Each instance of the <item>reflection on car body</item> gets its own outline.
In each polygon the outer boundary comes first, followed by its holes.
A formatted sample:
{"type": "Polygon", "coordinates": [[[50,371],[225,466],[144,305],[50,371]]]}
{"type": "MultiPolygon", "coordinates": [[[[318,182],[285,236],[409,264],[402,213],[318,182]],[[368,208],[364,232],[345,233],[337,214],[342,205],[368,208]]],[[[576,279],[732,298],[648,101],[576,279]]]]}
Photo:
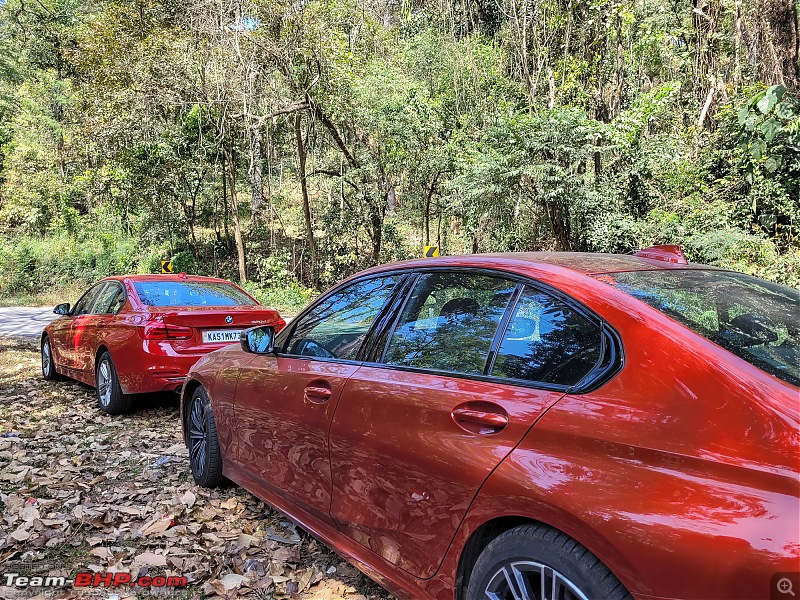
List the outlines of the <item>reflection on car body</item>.
{"type": "Polygon", "coordinates": [[[461,256],[410,261],[377,267],[348,279],[307,307],[265,350],[249,343],[215,352],[191,370],[182,397],[182,419],[194,479],[213,487],[225,476],[282,510],[401,597],[419,599],[651,600],[657,598],[740,600],[769,597],[772,573],[796,570],[800,556],[799,430],[797,292],[729,271],[687,263],[677,247],[655,247],[640,256],[550,253],[461,256]]]}

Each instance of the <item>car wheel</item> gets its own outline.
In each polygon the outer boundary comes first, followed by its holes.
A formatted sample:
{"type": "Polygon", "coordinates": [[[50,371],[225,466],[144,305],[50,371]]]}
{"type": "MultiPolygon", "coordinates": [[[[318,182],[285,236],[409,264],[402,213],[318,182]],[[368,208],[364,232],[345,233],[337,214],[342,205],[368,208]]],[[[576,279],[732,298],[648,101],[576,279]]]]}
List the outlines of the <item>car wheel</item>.
{"type": "Polygon", "coordinates": [[[131,411],[132,400],[130,395],[123,394],[114,364],[109,353],[105,351],[100,357],[96,366],[96,388],[99,407],[105,412],[112,415],[122,414],[131,411]]]}
{"type": "Polygon", "coordinates": [[[195,481],[200,486],[210,488],[216,487],[223,483],[222,462],[215,421],[210,401],[206,390],[202,387],[198,387],[193,393],[187,410],[187,429],[188,435],[191,471],[195,481]]]}
{"type": "Polygon", "coordinates": [[[470,577],[467,595],[467,600],[595,600],[599,598],[606,600],[632,600],[630,594],[610,570],[582,545],[568,536],[548,526],[531,524],[517,527],[505,532],[489,543],[479,556],[470,577]]]}
{"type": "Polygon", "coordinates": [[[52,348],[49,336],[44,336],[41,346],[42,373],[44,379],[50,381],[60,379],[60,375],[57,373],[53,357],[52,348]]]}

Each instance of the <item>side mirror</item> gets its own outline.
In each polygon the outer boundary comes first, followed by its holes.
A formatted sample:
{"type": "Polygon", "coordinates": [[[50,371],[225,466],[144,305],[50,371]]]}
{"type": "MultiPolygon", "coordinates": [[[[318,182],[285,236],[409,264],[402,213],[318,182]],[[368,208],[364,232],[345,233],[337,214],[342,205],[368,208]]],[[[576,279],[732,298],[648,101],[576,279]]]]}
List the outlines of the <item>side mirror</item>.
{"type": "Polygon", "coordinates": [[[69,315],[71,308],[70,303],[60,303],[53,309],[53,313],[60,315],[69,315]]]}
{"type": "Polygon", "coordinates": [[[242,348],[245,352],[256,354],[271,354],[274,350],[275,328],[272,326],[260,326],[244,330],[240,336],[240,341],[242,348]]]}

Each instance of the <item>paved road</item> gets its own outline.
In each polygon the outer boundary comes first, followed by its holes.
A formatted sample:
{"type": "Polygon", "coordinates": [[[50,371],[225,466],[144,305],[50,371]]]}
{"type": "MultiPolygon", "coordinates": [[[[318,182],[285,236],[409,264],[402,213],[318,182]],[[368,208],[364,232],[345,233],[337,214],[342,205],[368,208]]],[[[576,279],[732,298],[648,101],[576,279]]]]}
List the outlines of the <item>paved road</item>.
{"type": "Polygon", "coordinates": [[[0,307],[0,336],[12,336],[38,337],[41,333],[46,325],[57,317],[52,311],[52,308],[11,307],[5,308],[0,307]]]}

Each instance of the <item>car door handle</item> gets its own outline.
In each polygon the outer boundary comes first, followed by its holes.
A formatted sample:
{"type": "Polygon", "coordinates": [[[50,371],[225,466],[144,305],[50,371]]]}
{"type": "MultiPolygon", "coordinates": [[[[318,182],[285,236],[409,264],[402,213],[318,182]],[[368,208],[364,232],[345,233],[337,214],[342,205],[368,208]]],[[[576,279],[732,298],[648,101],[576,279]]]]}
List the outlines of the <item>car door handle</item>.
{"type": "Polygon", "coordinates": [[[313,404],[324,404],[329,400],[332,394],[332,390],[328,387],[323,385],[309,385],[304,390],[304,401],[313,404]]]}
{"type": "Polygon", "coordinates": [[[509,421],[507,413],[502,407],[486,402],[475,402],[461,405],[453,409],[451,413],[453,419],[458,426],[471,433],[475,433],[483,435],[497,433],[501,431],[507,426],[509,421]]]}

